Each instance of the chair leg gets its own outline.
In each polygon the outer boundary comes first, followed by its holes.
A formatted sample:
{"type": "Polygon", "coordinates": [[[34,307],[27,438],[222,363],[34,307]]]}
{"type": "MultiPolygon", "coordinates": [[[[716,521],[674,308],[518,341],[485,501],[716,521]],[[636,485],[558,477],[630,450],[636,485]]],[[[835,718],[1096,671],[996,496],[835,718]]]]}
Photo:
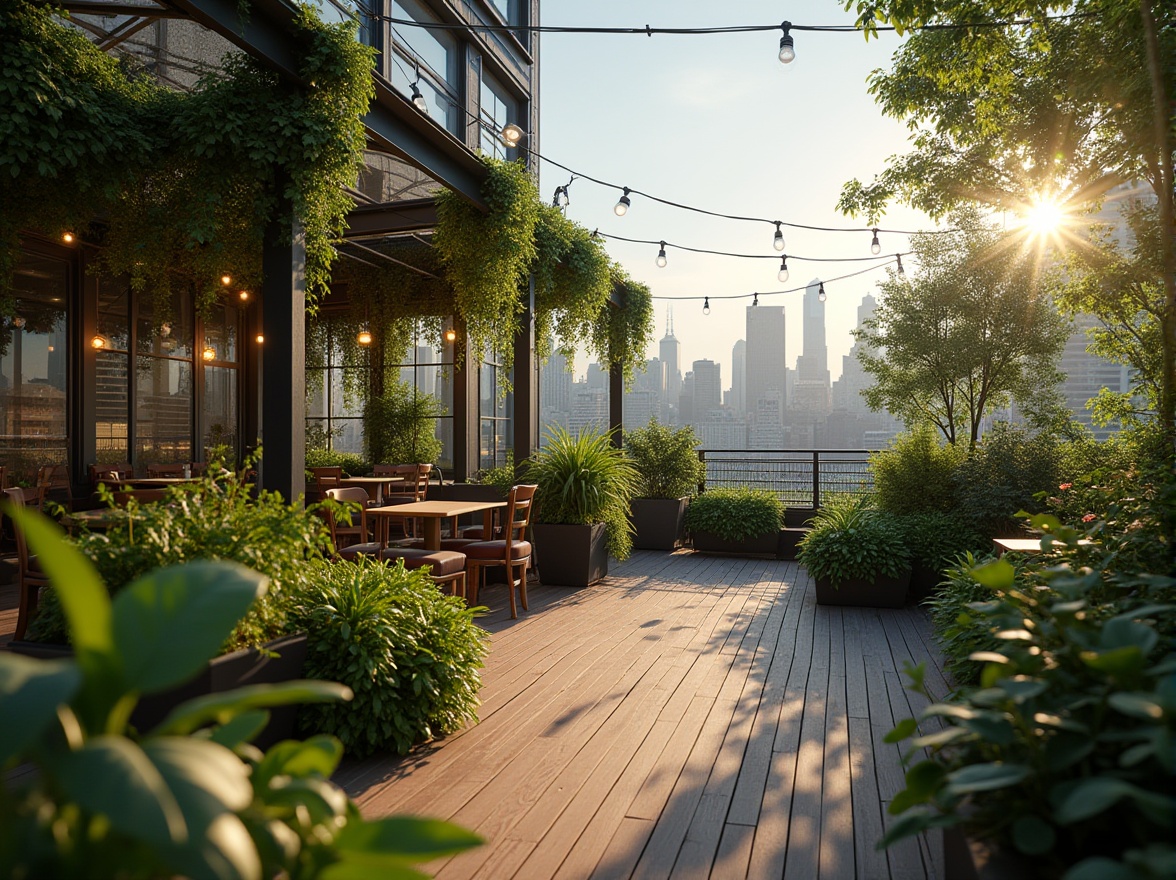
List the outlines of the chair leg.
{"type": "Polygon", "coordinates": [[[529,560],[524,560],[521,567],[520,588],[520,592],[521,602],[523,609],[529,611],[527,592],[527,574],[529,566],[529,560]]]}
{"type": "Polygon", "coordinates": [[[481,566],[476,562],[467,562],[467,576],[470,578],[467,582],[467,601],[469,605],[473,606],[477,604],[481,580],[481,566]]]}

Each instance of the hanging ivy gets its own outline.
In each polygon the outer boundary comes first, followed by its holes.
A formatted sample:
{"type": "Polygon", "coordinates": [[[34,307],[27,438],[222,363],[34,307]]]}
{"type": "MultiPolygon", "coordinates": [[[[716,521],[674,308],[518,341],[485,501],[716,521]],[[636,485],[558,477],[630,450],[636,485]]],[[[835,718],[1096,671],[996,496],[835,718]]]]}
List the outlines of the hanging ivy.
{"type": "Polygon", "coordinates": [[[607,369],[620,368],[627,382],[632,381],[637,367],[644,363],[646,346],[654,331],[652,298],[649,286],[635,281],[617,264],[612,265],[612,282],[619,305],[611,306],[593,326],[588,348],[607,369]]]}
{"type": "Polygon", "coordinates": [[[6,110],[0,120],[0,294],[8,296],[22,229],[55,236],[64,230],[82,230],[97,217],[104,227],[101,270],[130,275],[132,287],[155,296],[157,321],[165,320],[173,282],[191,284],[203,308],[212,304],[227,274],[234,289],[255,287],[261,282],[261,247],[266,230],[286,198],[292,203],[306,246],[308,299],[311,309],[326,292],[335,255],[331,242],[340,238],[351,202],[343,187],[353,185],[361,167],[365,135],[362,118],[372,98],[372,50],[357,42],[355,23],[325,24],[303,7],[295,21],[301,85],[289,84],[248,56],[231,54],[189,93],[176,93],[156,83],[148,74],[100,51],[77,30],[63,25],[49,8],[15,0],[0,15],[0,95],[6,110]]]}

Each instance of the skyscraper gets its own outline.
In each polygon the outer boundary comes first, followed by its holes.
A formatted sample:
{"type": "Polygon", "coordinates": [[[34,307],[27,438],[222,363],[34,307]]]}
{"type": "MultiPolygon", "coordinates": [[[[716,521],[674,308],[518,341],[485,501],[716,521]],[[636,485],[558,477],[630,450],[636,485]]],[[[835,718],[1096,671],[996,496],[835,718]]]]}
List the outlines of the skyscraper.
{"type": "Polygon", "coordinates": [[[743,417],[747,414],[746,397],[746,340],[738,340],[734,345],[732,351],[732,370],[730,406],[737,416],[743,417]]]}
{"type": "Polygon", "coordinates": [[[722,389],[720,369],[720,365],[711,359],[693,361],[693,411],[695,421],[701,421],[709,412],[720,408],[722,401],[722,389]]]}
{"type": "Polygon", "coordinates": [[[785,400],[786,367],[785,344],[785,320],[784,307],[758,305],[746,307],[745,407],[751,429],[750,436],[764,443],[773,442],[782,435],[782,422],[785,400]]]}
{"type": "Polygon", "coordinates": [[[800,421],[808,425],[814,417],[828,415],[830,404],[830,373],[828,369],[824,314],[825,306],[820,295],[821,283],[819,279],[813,279],[806,288],[803,303],[803,343],[802,354],[797,358],[795,399],[790,401],[788,407],[790,416],[794,411],[800,421]]]}
{"type": "Polygon", "coordinates": [[[659,358],[664,366],[665,383],[663,402],[666,408],[665,421],[669,423],[676,423],[674,416],[677,410],[681,392],[682,378],[680,370],[680,343],[674,335],[673,327],[672,306],[670,306],[667,313],[666,336],[659,342],[659,358]]]}

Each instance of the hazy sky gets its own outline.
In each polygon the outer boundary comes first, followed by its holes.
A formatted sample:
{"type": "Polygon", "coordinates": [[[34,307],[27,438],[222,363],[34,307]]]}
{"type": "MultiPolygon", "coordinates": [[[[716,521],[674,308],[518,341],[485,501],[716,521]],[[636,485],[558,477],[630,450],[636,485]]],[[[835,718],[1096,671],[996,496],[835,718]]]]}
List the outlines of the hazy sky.
{"type": "MultiPolygon", "coordinates": [[[[780,32],[676,36],[543,34],[540,59],[541,154],[580,172],[677,202],[721,212],[827,227],[864,226],[834,211],[842,184],[855,176],[869,181],[890,155],[906,150],[906,130],[899,121],[883,118],[867,90],[867,76],[876,68],[887,68],[899,40],[891,34],[867,42],[860,33],[832,34],[794,31],[796,60],[785,66],[777,59],[780,32]]],[[[743,260],[668,249],[668,266],[655,267],[656,247],[607,241],[608,252],[635,278],[649,284],[655,297],[761,293],[761,304],[785,304],[789,366],[801,351],[801,292],[765,297],[764,292],[803,286],[815,277],[830,278],[860,269],[867,264],[789,262],[790,280],[779,284],[772,226],[706,217],[634,197],[631,210],[621,219],[612,210],[621,192],[580,179],[571,185],[568,216],[590,229],[631,238],[657,240],[713,250],[774,255],[775,260],[743,260]]],[[[748,0],[732,3],[657,0],[544,0],[541,19],[544,25],[687,27],[775,24],[786,18],[796,24],[852,24],[853,16],[834,2],[771,3],[748,0]]],[[[702,315],[702,302],[674,303],[675,334],[682,343],[683,374],[695,359],[712,358],[721,364],[723,386],[731,386],[731,346],[745,335],[747,301],[712,301],[710,316],[702,315]]],[[[886,274],[883,270],[827,285],[826,319],[829,366],[834,379],[839,375],[860,301],[886,274]]],[[[820,233],[784,228],[788,255],[841,258],[870,256],[870,233],[820,233]]],[[[880,225],[897,229],[933,228],[926,216],[895,206],[880,225]]],[[[541,162],[541,194],[547,199],[570,175],[541,162]]],[[[647,356],[655,356],[669,302],[655,299],[656,333],[647,356]]],[[[882,255],[908,250],[907,236],[881,235],[882,255]]]]}

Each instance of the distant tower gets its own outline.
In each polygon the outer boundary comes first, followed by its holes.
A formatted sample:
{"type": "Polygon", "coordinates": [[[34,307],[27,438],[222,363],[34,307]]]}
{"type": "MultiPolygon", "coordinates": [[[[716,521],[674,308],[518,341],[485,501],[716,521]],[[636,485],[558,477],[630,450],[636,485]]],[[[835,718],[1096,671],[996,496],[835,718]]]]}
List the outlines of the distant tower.
{"type": "Polygon", "coordinates": [[[710,359],[693,361],[694,384],[692,401],[695,421],[701,421],[710,411],[719,409],[721,405],[721,382],[720,365],[710,359]]]}
{"type": "Polygon", "coordinates": [[[742,417],[747,413],[746,400],[746,362],[747,348],[745,340],[740,339],[734,345],[732,351],[732,380],[730,403],[731,408],[737,416],[742,417]]]}
{"type": "Polygon", "coordinates": [[[820,279],[813,279],[806,288],[803,303],[803,350],[797,361],[795,399],[789,403],[789,409],[803,412],[802,420],[806,423],[812,416],[828,414],[830,407],[830,373],[828,369],[824,314],[825,306],[820,297],[820,279]]]}
{"type": "MultiPolygon", "coordinates": [[[[682,378],[680,370],[680,343],[674,335],[672,313],[672,305],[670,305],[667,312],[666,336],[659,342],[659,358],[664,366],[665,376],[665,385],[663,401],[672,412],[677,410],[681,392],[682,378]]],[[[667,421],[671,418],[667,413],[667,421]]]]}
{"type": "Polygon", "coordinates": [[[770,306],[759,305],[746,307],[745,406],[749,424],[749,445],[753,448],[781,448],[783,444],[783,417],[786,398],[785,315],[784,306],[770,306]]]}

